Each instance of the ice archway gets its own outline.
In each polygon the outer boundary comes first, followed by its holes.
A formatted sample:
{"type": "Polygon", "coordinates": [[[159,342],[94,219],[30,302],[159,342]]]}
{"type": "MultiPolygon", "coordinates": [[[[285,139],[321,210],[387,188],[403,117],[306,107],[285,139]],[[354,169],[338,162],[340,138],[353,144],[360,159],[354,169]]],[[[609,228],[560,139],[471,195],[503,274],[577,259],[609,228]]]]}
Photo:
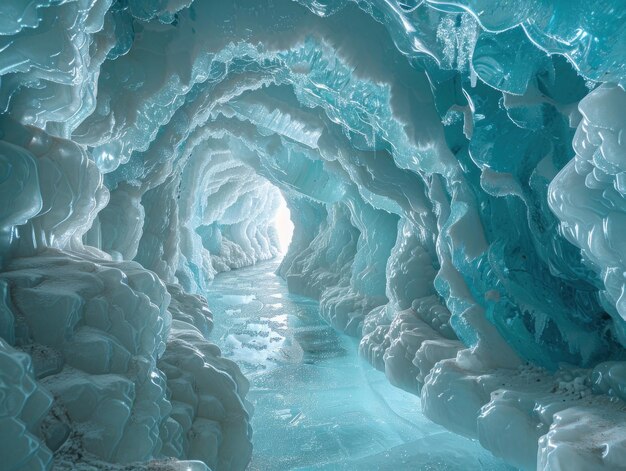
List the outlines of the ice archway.
{"type": "Polygon", "coordinates": [[[622,234],[626,228],[625,77],[626,10],[617,2],[378,1],[198,0],[89,0],[33,1],[5,0],[0,7],[0,283],[1,389],[7,399],[0,412],[0,429],[11,469],[41,469],[52,465],[73,468],[68,456],[82,455],[84,463],[134,463],[163,458],[198,459],[215,469],[244,469],[252,451],[246,378],[208,341],[212,319],[201,293],[216,273],[276,256],[280,249],[273,216],[284,194],[295,227],[292,242],[279,271],[292,291],[319,299],[322,316],[337,329],[361,338],[360,352],[394,384],[421,396],[427,416],[456,432],[475,438],[493,453],[524,469],[615,469],[624,463],[625,250],[622,234]]]}

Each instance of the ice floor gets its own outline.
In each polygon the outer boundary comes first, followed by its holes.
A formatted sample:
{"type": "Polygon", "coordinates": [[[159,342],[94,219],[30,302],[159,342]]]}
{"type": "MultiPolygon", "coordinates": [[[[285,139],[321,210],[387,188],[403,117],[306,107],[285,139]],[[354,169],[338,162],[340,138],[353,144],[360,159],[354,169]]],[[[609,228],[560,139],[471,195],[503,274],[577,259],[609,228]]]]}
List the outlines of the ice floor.
{"type": "Polygon", "coordinates": [[[254,267],[221,274],[213,282],[207,294],[215,319],[214,339],[221,347],[225,356],[237,361],[252,384],[248,399],[254,404],[253,430],[254,455],[249,469],[263,471],[286,470],[439,470],[512,470],[472,441],[453,434],[434,424],[421,415],[419,398],[391,386],[383,376],[358,357],[356,340],[338,333],[324,323],[317,314],[317,302],[289,293],[283,280],[274,274],[278,261],[261,263],[254,267]]]}

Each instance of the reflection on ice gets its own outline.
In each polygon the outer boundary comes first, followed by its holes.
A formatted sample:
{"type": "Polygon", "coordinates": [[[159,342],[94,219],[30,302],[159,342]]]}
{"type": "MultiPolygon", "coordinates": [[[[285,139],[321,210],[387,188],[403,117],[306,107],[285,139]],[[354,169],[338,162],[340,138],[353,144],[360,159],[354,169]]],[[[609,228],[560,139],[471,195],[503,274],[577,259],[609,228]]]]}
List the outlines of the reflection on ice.
{"type": "Polygon", "coordinates": [[[419,398],[391,386],[384,377],[359,358],[355,341],[336,332],[319,318],[317,303],[309,299],[289,294],[284,284],[273,274],[278,262],[269,262],[250,268],[219,275],[206,293],[215,316],[215,333],[225,356],[237,361],[251,381],[251,389],[248,398],[254,405],[253,429],[254,454],[250,469],[267,471],[280,470],[424,470],[443,471],[492,470],[496,471],[509,469],[472,441],[453,434],[425,419],[422,414],[419,398]],[[281,304],[268,302],[278,297],[284,298],[281,304]]]}
{"type": "Polygon", "coordinates": [[[226,304],[233,305],[248,304],[257,298],[255,295],[222,295],[220,301],[226,304]]]}

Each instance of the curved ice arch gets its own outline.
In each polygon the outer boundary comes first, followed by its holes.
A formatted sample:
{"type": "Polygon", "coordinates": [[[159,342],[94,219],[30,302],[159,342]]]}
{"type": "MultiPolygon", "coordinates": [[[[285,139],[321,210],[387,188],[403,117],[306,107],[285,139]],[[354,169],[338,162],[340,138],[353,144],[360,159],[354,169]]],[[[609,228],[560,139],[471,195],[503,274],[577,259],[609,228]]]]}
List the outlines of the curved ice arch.
{"type": "MultiPolygon", "coordinates": [[[[541,355],[534,355],[535,358],[539,357],[541,355]]],[[[597,344],[597,342],[592,342],[592,344],[595,343],[597,344]]],[[[589,356],[589,354],[586,355],[589,356]]],[[[454,168],[453,166],[452,168],[454,168]]],[[[470,205],[471,207],[471,204],[470,205]]]]}

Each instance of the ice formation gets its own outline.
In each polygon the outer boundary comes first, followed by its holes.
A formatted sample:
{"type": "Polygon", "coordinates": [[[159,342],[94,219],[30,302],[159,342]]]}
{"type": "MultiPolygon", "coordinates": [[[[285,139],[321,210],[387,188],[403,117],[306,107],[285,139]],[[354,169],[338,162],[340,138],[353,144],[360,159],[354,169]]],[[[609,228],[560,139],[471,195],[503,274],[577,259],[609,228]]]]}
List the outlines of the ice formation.
{"type": "Polygon", "coordinates": [[[280,247],[274,216],[284,196],[296,229],[279,271],[291,292],[319,299],[321,316],[336,329],[361,339],[359,351],[395,385],[420,396],[425,415],[452,431],[476,439],[491,453],[524,470],[624,469],[626,461],[626,165],[626,6],[621,0],[227,0],[1,0],[0,17],[0,453],[4,469],[244,469],[251,457],[253,437],[245,376],[210,340],[212,317],[203,295],[215,274],[278,256],[280,247]]]}

